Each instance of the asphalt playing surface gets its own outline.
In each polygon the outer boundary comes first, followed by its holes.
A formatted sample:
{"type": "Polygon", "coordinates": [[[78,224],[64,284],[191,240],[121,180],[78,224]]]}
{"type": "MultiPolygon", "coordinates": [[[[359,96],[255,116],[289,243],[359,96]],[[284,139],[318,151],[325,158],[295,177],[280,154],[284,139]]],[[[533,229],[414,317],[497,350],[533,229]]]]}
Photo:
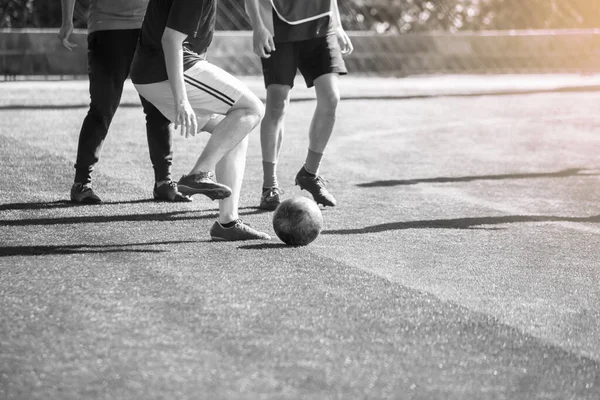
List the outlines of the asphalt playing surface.
{"type": "MultiPolygon", "coordinates": [[[[322,170],[341,205],[323,211],[325,230],[313,244],[300,248],[285,247],[279,241],[217,244],[208,242],[207,230],[215,217],[216,203],[198,199],[188,206],[148,202],[152,180],[139,108],[129,87],[112,127],[97,172],[97,188],[107,203],[99,207],[73,207],[65,202],[72,177],[72,157],[84,109],[85,83],[64,82],[67,97],[29,96],[29,103],[21,101],[27,90],[53,92],[61,82],[3,83],[12,95],[0,101],[0,163],[2,167],[0,205],[0,398],[372,398],[427,399],[596,399],[600,397],[600,239],[600,122],[595,77],[550,76],[544,77],[442,77],[406,79],[358,78],[343,80],[337,124],[322,170]]],[[[289,114],[280,179],[288,196],[300,193],[291,182],[304,156],[306,129],[314,105],[309,92],[299,86],[289,114]]],[[[254,132],[250,145],[241,216],[262,230],[271,230],[269,214],[256,211],[261,176],[258,137],[254,132]]],[[[200,148],[176,137],[174,176],[186,172],[200,148]]],[[[260,81],[248,78],[248,82],[260,94],[260,81]]]]}

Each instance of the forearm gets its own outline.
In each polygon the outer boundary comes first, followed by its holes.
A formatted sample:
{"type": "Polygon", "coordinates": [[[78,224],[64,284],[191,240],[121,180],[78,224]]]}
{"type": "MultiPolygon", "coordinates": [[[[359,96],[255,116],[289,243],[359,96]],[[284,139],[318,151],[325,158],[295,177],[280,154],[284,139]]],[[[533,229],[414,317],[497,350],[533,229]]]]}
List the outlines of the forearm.
{"type": "Polygon", "coordinates": [[[335,29],[342,28],[341,19],[337,0],[331,0],[332,6],[332,18],[333,26],[335,29]]]}
{"type": "Polygon", "coordinates": [[[246,11],[249,17],[250,23],[253,29],[257,29],[263,27],[264,23],[262,20],[260,12],[259,0],[245,0],[245,5],[246,11]]]}
{"type": "Polygon", "coordinates": [[[61,0],[61,12],[62,24],[68,23],[72,23],[73,21],[74,12],[74,8],[76,0],[61,0]]]}
{"type": "Polygon", "coordinates": [[[186,37],[186,35],[166,27],[161,42],[164,54],[168,79],[173,93],[175,104],[179,104],[187,100],[187,94],[185,89],[185,85],[183,71],[183,49],[182,44],[186,37]]]}

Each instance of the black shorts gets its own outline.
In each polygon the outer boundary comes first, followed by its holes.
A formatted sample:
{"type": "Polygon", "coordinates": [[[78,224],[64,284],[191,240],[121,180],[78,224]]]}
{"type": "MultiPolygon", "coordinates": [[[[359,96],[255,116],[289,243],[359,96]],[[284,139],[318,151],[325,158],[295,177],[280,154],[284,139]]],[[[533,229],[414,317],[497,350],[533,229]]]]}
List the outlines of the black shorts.
{"type": "Polygon", "coordinates": [[[314,80],[323,75],[330,73],[346,74],[347,71],[336,35],[327,36],[303,41],[279,43],[275,43],[276,49],[269,58],[261,58],[265,86],[267,87],[271,84],[287,85],[293,88],[295,75],[299,69],[305,80],[307,87],[314,87],[314,80]]]}

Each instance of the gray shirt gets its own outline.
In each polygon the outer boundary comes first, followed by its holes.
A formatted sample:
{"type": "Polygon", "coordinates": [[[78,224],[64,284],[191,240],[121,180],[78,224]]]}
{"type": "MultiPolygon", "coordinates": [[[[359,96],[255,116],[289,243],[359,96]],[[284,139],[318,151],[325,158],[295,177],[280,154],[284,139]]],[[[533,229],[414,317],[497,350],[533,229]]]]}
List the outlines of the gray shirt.
{"type": "Polygon", "coordinates": [[[88,22],[88,32],[104,30],[138,29],[141,27],[148,3],[148,0],[90,0],[90,4],[88,22]]]}

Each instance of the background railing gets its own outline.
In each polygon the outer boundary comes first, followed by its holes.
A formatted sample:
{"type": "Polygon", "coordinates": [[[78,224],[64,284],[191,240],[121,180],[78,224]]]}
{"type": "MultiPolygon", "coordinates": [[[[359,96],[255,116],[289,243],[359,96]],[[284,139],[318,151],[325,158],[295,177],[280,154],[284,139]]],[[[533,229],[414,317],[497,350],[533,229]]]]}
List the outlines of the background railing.
{"type": "MultiPolygon", "coordinates": [[[[344,26],[351,36],[357,51],[346,60],[350,70],[357,73],[402,75],[440,73],[487,73],[600,72],[600,0],[338,0],[344,26]]],[[[0,75],[41,74],[43,75],[85,74],[85,34],[88,0],[77,0],[75,12],[75,27],[80,29],[74,38],[80,45],[75,54],[67,54],[58,47],[55,33],[60,24],[60,0],[0,0],[0,75]]],[[[242,0],[220,0],[217,24],[218,34],[210,54],[215,63],[237,74],[260,74],[258,59],[251,52],[251,38],[247,32],[250,28],[242,0]]]]}

